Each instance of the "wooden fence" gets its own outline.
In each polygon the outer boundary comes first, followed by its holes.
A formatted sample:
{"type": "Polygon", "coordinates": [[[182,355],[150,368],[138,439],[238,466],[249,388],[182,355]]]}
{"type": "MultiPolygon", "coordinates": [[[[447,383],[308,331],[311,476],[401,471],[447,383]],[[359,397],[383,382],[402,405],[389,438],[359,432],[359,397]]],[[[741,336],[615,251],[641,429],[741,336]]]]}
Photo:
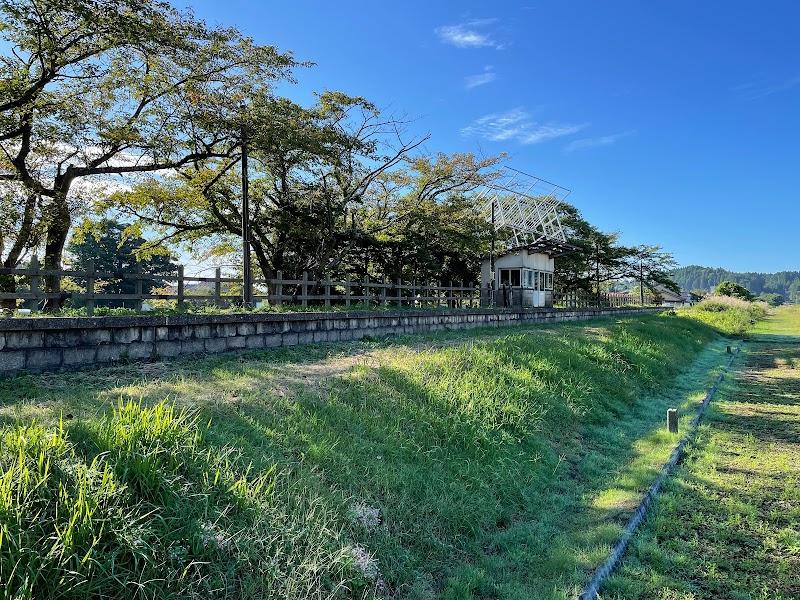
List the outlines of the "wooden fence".
{"type": "MultiPolygon", "coordinates": [[[[0,291],[0,300],[23,301],[25,308],[35,312],[48,300],[59,299],[85,308],[87,315],[91,316],[99,302],[115,302],[141,311],[148,301],[169,301],[179,310],[184,310],[188,304],[225,308],[241,305],[242,278],[222,277],[221,269],[217,267],[213,277],[186,276],[183,266],[178,266],[175,274],[157,275],[143,274],[140,265],[134,273],[120,272],[104,272],[95,270],[93,261],[89,261],[86,270],[41,270],[38,258],[34,257],[27,269],[0,268],[0,276],[12,277],[13,291],[0,291]],[[54,276],[72,281],[79,290],[56,293],[44,291],[42,278],[54,276]],[[108,282],[133,281],[133,293],[107,293],[102,290],[108,282]],[[164,288],[147,292],[145,282],[168,283],[164,288]],[[198,293],[198,284],[202,286],[209,293],[198,293]]],[[[280,270],[275,279],[255,279],[253,301],[266,301],[273,306],[336,306],[348,308],[354,305],[371,307],[472,308],[490,305],[489,289],[461,282],[444,285],[440,282],[419,282],[405,283],[400,280],[353,279],[348,275],[344,281],[311,280],[306,272],[301,279],[284,279],[280,270]]],[[[583,292],[553,292],[553,305],[557,308],[618,308],[640,305],[639,296],[626,294],[595,294],[583,292]]],[[[652,304],[653,298],[646,294],[645,305],[652,304]]]]}
{"type": "MultiPolygon", "coordinates": [[[[639,294],[616,293],[601,293],[599,296],[595,293],[570,291],[564,293],[554,292],[553,297],[553,301],[554,307],[561,308],[620,308],[643,305],[639,294]]],[[[645,293],[643,306],[651,306],[655,305],[655,299],[652,294],[645,293]]]]}
{"type": "MultiPolygon", "coordinates": [[[[139,266],[134,273],[96,271],[92,260],[88,264],[86,270],[43,270],[35,256],[27,269],[0,268],[0,276],[11,276],[27,282],[27,288],[13,291],[0,292],[0,300],[22,300],[26,308],[35,311],[46,301],[54,299],[69,300],[74,305],[84,306],[88,316],[93,314],[99,301],[124,303],[140,311],[148,301],[172,301],[178,310],[183,310],[188,303],[223,308],[241,305],[242,278],[222,277],[221,269],[217,268],[213,277],[187,276],[183,266],[178,266],[174,274],[144,275],[139,266]],[[55,293],[43,291],[42,278],[52,277],[67,278],[80,285],[80,290],[55,293]],[[134,281],[134,293],[105,293],[103,289],[105,282],[134,281]],[[167,282],[166,288],[145,292],[145,282],[167,282]],[[210,293],[197,293],[197,284],[201,284],[210,293]]],[[[284,279],[280,270],[275,279],[254,279],[253,302],[267,301],[273,306],[342,306],[363,305],[370,306],[471,308],[481,306],[481,289],[474,284],[466,285],[462,282],[444,285],[440,282],[420,282],[404,283],[400,280],[390,282],[386,277],[377,281],[369,278],[353,279],[348,275],[344,281],[312,280],[305,272],[301,279],[284,279]]]]}

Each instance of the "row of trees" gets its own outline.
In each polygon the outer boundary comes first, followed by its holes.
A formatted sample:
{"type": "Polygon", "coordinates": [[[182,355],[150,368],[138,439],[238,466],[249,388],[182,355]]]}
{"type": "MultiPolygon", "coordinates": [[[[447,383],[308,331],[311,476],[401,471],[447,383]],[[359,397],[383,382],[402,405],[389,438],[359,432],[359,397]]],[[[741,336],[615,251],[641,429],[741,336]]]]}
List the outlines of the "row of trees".
{"type": "MultiPolygon", "coordinates": [[[[409,120],[383,111],[364,98],[333,91],[320,93],[311,107],[275,95],[275,85],[293,81],[293,71],[308,65],[271,46],[258,45],[233,28],[210,27],[189,13],[153,0],[0,0],[1,35],[11,50],[0,61],[0,257],[3,267],[18,267],[33,252],[43,248],[45,269],[60,267],[71,231],[103,238],[95,223],[110,216],[125,223],[123,238],[149,237],[135,249],[139,256],[166,254],[179,247],[206,257],[236,257],[241,235],[241,156],[244,142],[250,150],[251,248],[259,271],[269,279],[281,270],[287,278],[307,271],[313,279],[338,277],[345,273],[395,278],[475,281],[493,234],[475,205],[475,191],[494,177],[505,156],[426,154],[421,150],[428,137],[411,134],[409,120]]],[[[563,288],[597,290],[623,278],[641,279],[647,287],[673,285],[667,274],[674,265],[670,255],[653,246],[622,247],[615,234],[602,233],[583,219],[575,207],[563,205],[563,221],[570,241],[582,251],[558,261],[558,281],[563,288]]],[[[59,279],[47,280],[49,291],[60,291],[59,279]]],[[[15,283],[8,277],[0,282],[5,292],[15,283]]]]}
{"type": "Polygon", "coordinates": [[[740,285],[753,292],[756,296],[776,294],[793,302],[800,302],[800,271],[785,271],[774,273],[746,272],[741,273],[729,271],[721,268],[712,268],[693,265],[676,269],[673,273],[674,280],[685,289],[709,291],[724,281],[729,281],[740,285]]]}

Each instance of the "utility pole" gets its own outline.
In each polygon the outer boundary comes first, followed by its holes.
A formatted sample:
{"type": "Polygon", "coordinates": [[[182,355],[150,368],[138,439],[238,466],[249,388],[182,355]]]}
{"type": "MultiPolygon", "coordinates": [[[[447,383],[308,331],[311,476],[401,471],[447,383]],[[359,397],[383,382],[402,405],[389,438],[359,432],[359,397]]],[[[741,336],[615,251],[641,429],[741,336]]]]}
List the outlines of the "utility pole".
{"type": "Polygon", "coordinates": [[[252,307],[252,276],[250,250],[250,243],[251,239],[250,230],[249,198],[248,179],[248,153],[245,124],[242,125],[242,163],[241,167],[242,173],[242,239],[243,269],[243,307],[248,308],[252,307]]]}
{"type": "Polygon", "coordinates": [[[491,236],[492,234],[491,242],[490,265],[490,275],[491,281],[487,282],[488,286],[489,300],[489,305],[494,306],[494,290],[496,278],[495,271],[496,236],[495,221],[495,201],[492,199],[491,206],[491,236]]]}
{"type": "Polygon", "coordinates": [[[644,307],[644,294],[643,271],[643,258],[640,254],[640,266],[639,270],[640,288],[640,306],[644,307]]]}

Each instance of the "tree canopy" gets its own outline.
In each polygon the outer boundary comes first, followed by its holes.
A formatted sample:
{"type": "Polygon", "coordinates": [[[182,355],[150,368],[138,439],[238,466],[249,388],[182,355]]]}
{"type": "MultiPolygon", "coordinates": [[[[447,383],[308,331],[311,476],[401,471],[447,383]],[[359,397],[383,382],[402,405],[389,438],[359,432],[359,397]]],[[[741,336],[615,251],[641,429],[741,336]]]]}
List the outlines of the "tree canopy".
{"type": "Polygon", "coordinates": [[[742,300],[751,301],[755,300],[755,295],[749,290],[743,286],[733,282],[727,281],[723,281],[715,288],[715,294],[721,296],[728,296],[738,298],[742,300]]]}
{"type": "MultiPolygon", "coordinates": [[[[126,224],[111,220],[102,220],[92,224],[88,230],[82,230],[67,244],[67,250],[71,258],[71,265],[75,270],[83,271],[87,269],[90,260],[94,262],[95,271],[110,273],[135,273],[139,267],[142,274],[153,278],[142,280],[142,292],[146,294],[165,283],[157,277],[174,274],[176,266],[169,254],[145,254],[140,252],[146,244],[145,239],[130,233],[126,224]]],[[[134,279],[109,279],[99,278],[96,283],[96,289],[100,289],[107,294],[135,294],[135,284],[134,279]]],[[[101,300],[96,304],[115,307],[125,305],[125,301],[101,300]]]]}
{"type": "MultiPolygon", "coordinates": [[[[117,175],[181,168],[207,158],[235,158],[239,141],[240,101],[269,94],[275,81],[288,80],[296,61],[272,47],[257,45],[232,28],[211,28],[191,14],[153,0],[0,0],[1,37],[13,49],[0,60],[0,177],[7,195],[31,199],[31,208],[16,219],[23,224],[27,215],[32,226],[15,228],[15,239],[6,245],[4,261],[13,258],[15,247],[32,248],[37,234],[44,236],[44,267],[58,268],[74,217],[91,201],[102,179],[117,175]],[[72,185],[83,180],[83,187],[72,185]]],[[[59,283],[53,278],[49,286],[55,290],[59,283]]]]}
{"type": "MultiPolygon", "coordinates": [[[[17,267],[33,252],[44,249],[44,269],[59,269],[73,225],[84,216],[104,224],[111,238],[116,226],[108,218],[129,220],[127,233],[151,237],[137,249],[141,256],[156,255],[162,248],[189,248],[198,256],[238,256],[242,229],[241,157],[245,144],[250,153],[251,249],[262,275],[297,278],[306,271],[312,280],[352,275],[424,280],[475,281],[493,240],[476,191],[493,177],[505,157],[424,152],[427,136],[412,133],[410,119],[382,110],[365,98],[336,91],[321,92],[309,107],[275,94],[276,84],[293,81],[293,71],[302,66],[290,53],[257,44],[234,28],[213,27],[165,2],[149,0],[0,0],[0,37],[11,50],[0,58],[0,232],[0,258],[4,267],[17,267]]],[[[604,233],[586,221],[575,207],[563,204],[561,217],[569,239],[581,251],[557,261],[557,280],[560,288],[596,291],[621,280],[635,279],[652,291],[657,285],[677,289],[668,274],[675,261],[657,246],[622,247],[616,232],[604,233]]],[[[46,283],[50,291],[59,291],[60,279],[51,276],[46,283]]],[[[4,278],[0,290],[14,285],[10,278],[4,278]]]]}

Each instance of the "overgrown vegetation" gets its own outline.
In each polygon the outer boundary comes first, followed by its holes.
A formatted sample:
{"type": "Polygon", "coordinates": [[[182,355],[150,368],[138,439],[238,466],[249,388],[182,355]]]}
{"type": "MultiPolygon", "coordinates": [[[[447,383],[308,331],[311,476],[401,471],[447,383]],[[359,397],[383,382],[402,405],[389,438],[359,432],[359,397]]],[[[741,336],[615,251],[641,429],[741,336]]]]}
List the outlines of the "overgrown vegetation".
{"type": "Polygon", "coordinates": [[[691,308],[679,309],[679,314],[690,317],[711,325],[722,333],[728,335],[742,335],[748,331],[759,321],[765,318],[767,314],[767,304],[760,302],[751,302],[730,296],[708,296],[691,308]]]}
{"type": "Polygon", "coordinates": [[[678,396],[695,403],[725,351],[721,340],[702,350],[717,335],[707,326],[686,318],[652,316],[506,331],[448,333],[408,339],[178,361],[173,364],[133,365],[87,373],[19,377],[0,383],[5,426],[2,451],[8,533],[0,542],[7,597],[27,593],[32,597],[241,597],[566,598],[575,591],[615,538],[629,505],[647,486],[675,440],[660,430],[664,411],[678,396]],[[77,513],[75,543],[65,551],[58,542],[77,513]],[[689,376],[676,383],[675,376],[693,364],[689,376]]]}

